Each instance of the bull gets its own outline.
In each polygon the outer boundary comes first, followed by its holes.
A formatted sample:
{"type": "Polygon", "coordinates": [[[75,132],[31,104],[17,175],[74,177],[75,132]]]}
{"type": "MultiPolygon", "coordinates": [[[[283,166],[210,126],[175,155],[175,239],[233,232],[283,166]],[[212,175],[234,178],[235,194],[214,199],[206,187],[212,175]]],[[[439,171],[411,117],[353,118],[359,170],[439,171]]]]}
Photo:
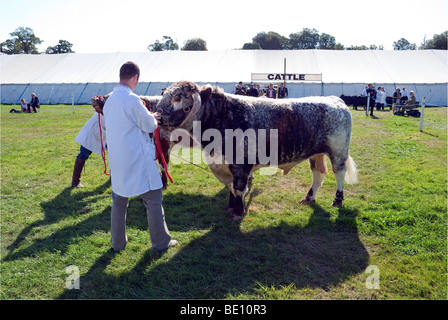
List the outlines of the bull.
{"type": "Polygon", "coordinates": [[[352,118],[349,110],[342,100],[336,97],[316,97],[274,100],[240,96],[225,93],[219,87],[200,86],[188,81],[181,81],[171,85],[165,92],[157,106],[157,110],[161,115],[161,126],[184,129],[206,151],[204,156],[225,160],[208,163],[211,170],[217,178],[229,188],[230,194],[227,209],[232,213],[231,218],[235,220],[241,219],[245,211],[244,198],[248,191],[248,184],[251,174],[262,167],[270,165],[262,161],[259,151],[262,146],[258,142],[262,141],[266,144],[264,152],[268,149],[276,154],[276,165],[286,174],[297,164],[308,159],[313,177],[313,182],[306,196],[301,200],[301,204],[309,204],[315,201],[317,192],[320,187],[327,172],[326,155],[330,158],[337,183],[337,188],[333,206],[342,206],[344,197],[343,193],[344,179],[348,183],[355,183],[357,179],[356,165],[349,154],[349,145],[351,137],[352,118]],[[226,138],[226,132],[239,129],[243,131],[254,130],[257,143],[250,143],[246,138],[230,148],[227,144],[233,139],[226,138]],[[208,141],[199,140],[208,130],[220,131],[222,139],[213,144],[218,147],[210,150],[208,141]],[[238,146],[243,149],[243,161],[235,161],[238,146]],[[261,133],[270,133],[262,138],[261,133]],[[193,131],[200,130],[200,136],[193,131]],[[251,151],[257,153],[254,158],[251,151]],[[233,155],[228,158],[229,151],[233,155]]]}

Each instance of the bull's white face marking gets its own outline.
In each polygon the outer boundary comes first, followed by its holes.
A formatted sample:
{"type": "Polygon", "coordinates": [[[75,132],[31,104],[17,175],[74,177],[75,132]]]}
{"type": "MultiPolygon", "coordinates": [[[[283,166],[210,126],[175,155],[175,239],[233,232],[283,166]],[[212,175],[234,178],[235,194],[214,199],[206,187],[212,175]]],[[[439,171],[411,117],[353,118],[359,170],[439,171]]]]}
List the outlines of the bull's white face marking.
{"type": "Polygon", "coordinates": [[[182,99],[178,96],[174,96],[171,100],[171,103],[175,112],[177,110],[183,109],[184,105],[182,99]]]}

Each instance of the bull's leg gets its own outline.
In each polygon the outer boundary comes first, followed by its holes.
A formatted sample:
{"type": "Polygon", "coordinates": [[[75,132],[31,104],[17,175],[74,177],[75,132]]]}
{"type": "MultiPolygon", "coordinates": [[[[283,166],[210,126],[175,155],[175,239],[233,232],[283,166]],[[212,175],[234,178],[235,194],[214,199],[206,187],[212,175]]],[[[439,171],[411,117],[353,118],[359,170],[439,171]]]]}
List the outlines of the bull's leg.
{"type": "Polygon", "coordinates": [[[332,161],[332,168],[335,175],[336,180],[337,184],[337,189],[335,197],[332,205],[336,207],[341,207],[343,203],[344,197],[343,193],[345,176],[347,169],[346,160],[347,162],[347,157],[334,157],[330,160],[332,161]]]}
{"type": "Polygon", "coordinates": [[[244,165],[229,165],[229,168],[232,173],[233,179],[233,184],[231,192],[233,195],[234,199],[232,200],[234,205],[233,208],[233,213],[231,218],[234,220],[241,220],[245,211],[244,201],[245,197],[249,190],[248,185],[248,180],[251,170],[252,166],[244,165]]]}
{"type": "Polygon", "coordinates": [[[229,213],[233,213],[235,208],[235,203],[236,199],[231,190],[229,193],[229,201],[227,206],[226,209],[229,213]]]}
{"type": "Polygon", "coordinates": [[[245,211],[244,204],[244,195],[239,195],[235,196],[235,205],[233,213],[231,217],[234,220],[241,220],[245,211]]]}
{"type": "Polygon", "coordinates": [[[301,200],[301,204],[308,204],[314,202],[316,197],[317,192],[321,186],[325,176],[328,171],[326,163],[326,156],[322,154],[321,155],[317,155],[309,159],[310,166],[313,176],[313,182],[311,187],[306,196],[301,200]]]}
{"type": "Polygon", "coordinates": [[[247,183],[248,177],[246,176],[247,177],[234,178],[232,194],[230,197],[229,201],[233,200],[233,210],[232,219],[235,220],[241,220],[245,211],[244,204],[244,198],[248,191],[247,183]]]}

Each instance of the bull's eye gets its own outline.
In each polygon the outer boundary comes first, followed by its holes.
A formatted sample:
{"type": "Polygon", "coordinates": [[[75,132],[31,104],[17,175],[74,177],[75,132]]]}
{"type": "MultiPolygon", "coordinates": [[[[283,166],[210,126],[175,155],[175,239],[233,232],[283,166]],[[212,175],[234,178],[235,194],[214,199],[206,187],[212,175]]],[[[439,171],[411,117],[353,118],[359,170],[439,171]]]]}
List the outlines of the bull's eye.
{"type": "Polygon", "coordinates": [[[178,96],[176,96],[172,98],[172,103],[180,102],[181,100],[182,99],[178,96]]]}

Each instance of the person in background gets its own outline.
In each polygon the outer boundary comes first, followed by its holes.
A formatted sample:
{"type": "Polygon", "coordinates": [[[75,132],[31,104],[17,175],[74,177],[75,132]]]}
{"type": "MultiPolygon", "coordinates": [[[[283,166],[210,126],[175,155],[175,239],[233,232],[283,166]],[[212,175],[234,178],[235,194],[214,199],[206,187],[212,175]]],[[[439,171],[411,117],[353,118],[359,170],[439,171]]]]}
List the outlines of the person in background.
{"type": "Polygon", "coordinates": [[[31,112],[31,107],[33,108],[33,112],[35,113],[37,112],[36,108],[40,108],[40,104],[39,99],[34,92],[33,94],[32,92],[31,96],[31,100],[29,104],[28,105],[28,109],[27,107],[28,112],[31,112]]]}
{"type": "Polygon", "coordinates": [[[280,83],[278,86],[277,93],[278,91],[278,98],[280,99],[287,98],[288,96],[288,89],[285,87],[284,87],[283,83],[280,83]]]}
{"type": "Polygon", "coordinates": [[[238,85],[236,86],[235,90],[235,94],[238,95],[246,95],[246,91],[245,87],[244,87],[242,82],[240,81],[238,85]]]}
{"type": "Polygon", "coordinates": [[[276,91],[273,86],[273,83],[270,83],[268,89],[266,91],[266,96],[267,98],[271,98],[276,99],[276,91]]]}
{"type": "Polygon", "coordinates": [[[367,93],[368,85],[366,85],[363,90],[361,94],[363,96],[367,96],[367,93]]]}
{"type": "Polygon", "coordinates": [[[392,109],[394,115],[399,109],[400,105],[400,101],[401,95],[400,88],[396,88],[396,92],[393,93],[393,102],[392,109]]]}
{"type": "Polygon", "coordinates": [[[400,105],[405,105],[407,100],[408,100],[409,96],[408,98],[408,92],[405,87],[403,87],[401,93],[402,97],[401,95],[400,101],[400,105]]]}
{"type": "Polygon", "coordinates": [[[383,106],[383,110],[384,112],[384,107],[386,104],[386,102],[387,94],[384,86],[382,86],[381,89],[381,91],[383,91],[382,99],[381,103],[382,101],[383,106]]]}
{"type": "Polygon", "coordinates": [[[21,100],[21,109],[17,110],[13,108],[8,112],[10,113],[20,113],[27,112],[27,104],[23,97],[21,100]]]}
{"type": "Polygon", "coordinates": [[[250,87],[250,88],[247,93],[248,96],[257,97],[258,97],[258,90],[256,89],[254,84],[253,83],[250,87]]]}
{"type": "Polygon", "coordinates": [[[376,98],[376,107],[377,111],[382,110],[384,110],[384,105],[383,100],[384,92],[382,91],[382,87],[378,87],[376,98]]]}
{"type": "MultiPolygon", "coordinates": [[[[372,83],[368,84],[366,92],[367,92],[367,96],[371,95],[370,96],[371,101],[375,101],[376,99],[377,92],[374,87],[372,83]]],[[[375,103],[371,103],[369,104],[370,112],[370,116],[373,116],[374,104],[375,103]]]]}
{"type": "Polygon", "coordinates": [[[23,97],[21,100],[21,108],[22,112],[27,112],[27,103],[23,97]]]}
{"type": "Polygon", "coordinates": [[[264,95],[264,92],[262,88],[261,90],[260,84],[257,84],[256,86],[258,93],[258,97],[260,97],[264,95]]]}
{"type": "Polygon", "coordinates": [[[416,102],[416,98],[414,93],[411,89],[411,91],[409,91],[409,98],[404,104],[402,107],[402,111],[404,112],[405,110],[417,108],[418,106],[416,102]]]}
{"type": "Polygon", "coordinates": [[[111,227],[111,241],[114,252],[124,250],[128,241],[126,234],[126,220],[128,201],[129,197],[140,196],[146,208],[147,218],[152,248],[158,252],[179,244],[176,240],[172,240],[165,221],[164,210],[162,204],[162,180],[154,160],[155,154],[155,147],[149,136],[158,126],[159,113],[152,113],[148,111],[139,97],[133,92],[138,84],[140,73],[138,65],[130,61],[121,66],[119,74],[120,81],[104,105],[103,111],[107,130],[106,134],[108,146],[109,164],[111,174],[112,192],[111,227]]]}

